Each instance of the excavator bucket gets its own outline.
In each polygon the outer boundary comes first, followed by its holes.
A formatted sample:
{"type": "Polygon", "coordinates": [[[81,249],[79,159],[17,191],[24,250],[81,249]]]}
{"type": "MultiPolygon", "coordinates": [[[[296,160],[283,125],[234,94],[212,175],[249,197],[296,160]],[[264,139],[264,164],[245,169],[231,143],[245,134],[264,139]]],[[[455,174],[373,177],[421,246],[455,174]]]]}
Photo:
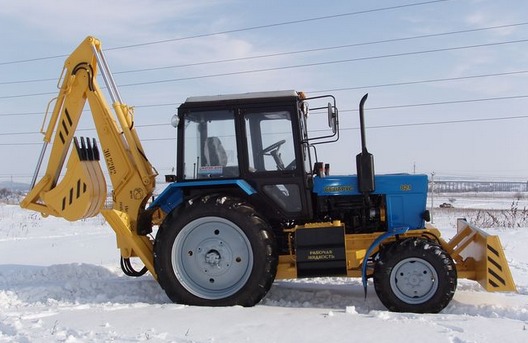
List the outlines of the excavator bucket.
{"type": "Polygon", "coordinates": [[[498,236],[491,235],[476,227],[470,224],[465,219],[459,219],[457,223],[457,234],[447,243],[446,248],[447,252],[451,254],[456,263],[459,278],[465,278],[477,281],[488,291],[516,291],[516,287],[502,246],[498,236]]]}
{"type": "MultiPolygon", "coordinates": [[[[99,152],[95,140],[91,144],[89,139],[85,140],[82,136],[80,142],[74,137],[74,149],[72,149],[66,168],[66,173],[60,182],[48,191],[42,191],[40,195],[40,199],[38,204],[34,204],[45,215],[51,214],[72,221],[95,216],[99,213],[105,202],[107,189],[105,179],[99,163],[99,152]]],[[[26,207],[30,208],[32,204],[27,204],[26,207]]],[[[38,191],[38,184],[34,191],[38,191]]]]}

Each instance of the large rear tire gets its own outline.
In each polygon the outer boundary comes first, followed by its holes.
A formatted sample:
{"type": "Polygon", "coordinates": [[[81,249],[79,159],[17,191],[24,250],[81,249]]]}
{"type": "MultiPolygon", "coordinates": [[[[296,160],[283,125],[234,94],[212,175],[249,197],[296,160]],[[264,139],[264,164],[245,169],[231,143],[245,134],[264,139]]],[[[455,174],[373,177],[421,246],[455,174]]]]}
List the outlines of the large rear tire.
{"type": "Polygon", "coordinates": [[[381,250],[374,271],[374,284],[376,292],[380,300],[390,311],[399,312],[430,313],[438,313],[448,305],[455,293],[457,282],[456,266],[451,258],[437,243],[420,238],[411,238],[393,243],[381,250]]]}
{"type": "Polygon", "coordinates": [[[276,244],[271,228],[257,213],[254,208],[239,199],[223,196],[215,196],[202,199],[166,219],[156,238],[154,250],[155,266],[159,283],[172,301],[185,304],[207,306],[230,306],[235,305],[252,306],[259,302],[269,290],[275,278],[278,260],[276,244]]]}

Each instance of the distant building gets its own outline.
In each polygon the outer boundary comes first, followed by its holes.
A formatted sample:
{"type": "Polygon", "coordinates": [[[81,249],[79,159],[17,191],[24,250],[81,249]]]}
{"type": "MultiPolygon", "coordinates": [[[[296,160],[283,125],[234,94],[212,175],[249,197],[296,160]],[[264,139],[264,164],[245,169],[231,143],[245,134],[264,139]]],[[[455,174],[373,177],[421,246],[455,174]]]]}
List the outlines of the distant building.
{"type": "MultiPolygon", "coordinates": [[[[456,181],[452,180],[448,181],[440,181],[434,180],[434,189],[435,193],[475,192],[528,192],[528,182],[491,181],[456,181]]],[[[429,191],[431,191],[433,184],[429,183],[429,191]]]]}

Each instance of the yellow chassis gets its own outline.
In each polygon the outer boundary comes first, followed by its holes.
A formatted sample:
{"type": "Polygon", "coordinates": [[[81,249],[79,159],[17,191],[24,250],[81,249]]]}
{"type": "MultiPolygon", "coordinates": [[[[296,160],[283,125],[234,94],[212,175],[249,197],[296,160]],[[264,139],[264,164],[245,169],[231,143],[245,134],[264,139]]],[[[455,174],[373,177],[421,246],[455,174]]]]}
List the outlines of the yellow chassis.
{"type": "MultiPolygon", "coordinates": [[[[499,237],[494,235],[490,235],[484,231],[471,225],[465,220],[459,219],[457,225],[457,233],[451,240],[446,241],[442,238],[439,230],[431,226],[421,230],[413,230],[399,235],[399,239],[411,237],[428,237],[438,241],[442,247],[453,259],[456,265],[458,278],[470,279],[479,282],[486,291],[517,291],[499,237]]],[[[362,265],[368,251],[377,238],[381,236],[384,232],[368,234],[345,234],[346,261],[347,271],[346,277],[362,277],[362,265]]],[[[280,255],[276,279],[290,279],[297,278],[296,259],[294,254],[280,255]]],[[[335,226],[341,226],[340,222],[309,224],[289,230],[288,234],[293,234],[296,229],[300,229],[335,226]]],[[[396,240],[394,236],[382,242],[384,244],[396,240]]],[[[370,255],[378,251],[376,247],[370,255]]]]}

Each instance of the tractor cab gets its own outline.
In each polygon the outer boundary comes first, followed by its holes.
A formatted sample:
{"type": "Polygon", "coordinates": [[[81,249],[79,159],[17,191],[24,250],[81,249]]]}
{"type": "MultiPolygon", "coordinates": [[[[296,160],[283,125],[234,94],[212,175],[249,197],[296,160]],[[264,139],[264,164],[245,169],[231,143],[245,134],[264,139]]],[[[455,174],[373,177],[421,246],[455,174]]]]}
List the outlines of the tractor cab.
{"type": "Polygon", "coordinates": [[[360,107],[362,150],[356,157],[358,175],[336,176],[329,175],[328,166],[317,160],[316,145],[339,140],[339,121],[335,98],[329,95],[308,98],[302,93],[291,90],[214,96],[190,97],[179,108],[175,123],[178,129],[177,182],[192,185],[192,187],[183,187],[185,199],[197,198],[212,193],[230,193],[245,198],[262,211],[267,219],[280,227],[286,222],[297,224],[318,221],[339,220],[345,223],[347,233],[381,232],[398,227],[422,228],[427,217],[426,209],[427,179],[426,175],[374,175],[373,156],[366,150],[363,116],[363,98],[360,107]],[[310,117],[323,116],[329,127],[308,133],[309,110],[310,117]]]}
{"type": "MultiPolygon", "coordinates": [[[[273,220],[305,220],[313,217],[312,196],[312,161],[309,150],[311,145],[306,127],[309,100],[301,93],[293,91],[275,91],[221,96],[190,97],[179,107],[177,120],[178,136],[177,182],[207,182],[207,189],[194,187],[191,193],[210,192],[211,187],[225,190],[227,180],[244,180],[254,191],[253,200],[267,210],[267,217],[273,220]]],[[[334,128],[327,137],[337,136],[337,121],[335,116],[329,119],[334,128]]],[[[325,105],[324,109],[336,114],[335,102],[331,96],[332,105],[325,105]]],[[[232,192],[240,192],[236,187],[232,192]]]]}

